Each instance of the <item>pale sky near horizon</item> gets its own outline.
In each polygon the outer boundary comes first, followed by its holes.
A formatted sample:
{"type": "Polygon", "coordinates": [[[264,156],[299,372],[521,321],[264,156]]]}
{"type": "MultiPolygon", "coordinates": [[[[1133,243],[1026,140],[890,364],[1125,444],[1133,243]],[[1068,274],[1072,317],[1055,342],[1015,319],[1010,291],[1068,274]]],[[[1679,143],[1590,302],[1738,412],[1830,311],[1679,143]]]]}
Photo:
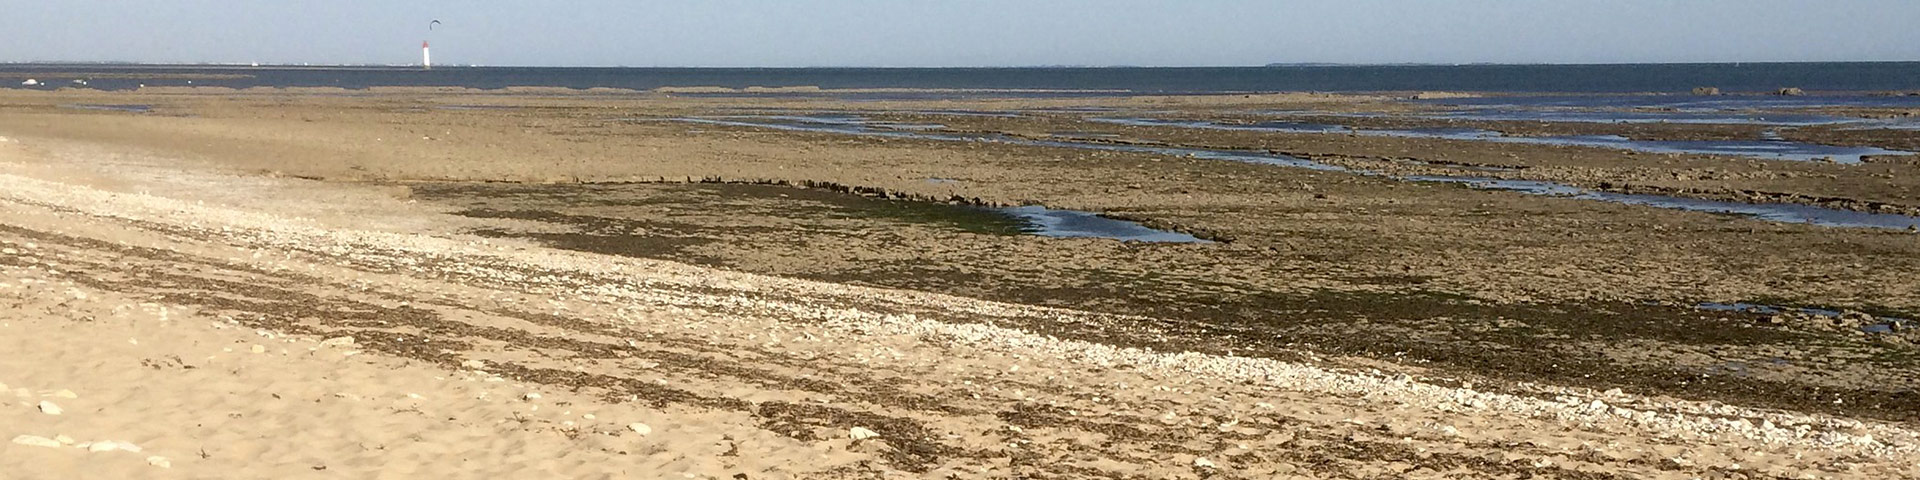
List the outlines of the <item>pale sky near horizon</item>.
{"type": "Polygon", "coordinates": [[[1589,63],[1812,61],[1920,61],[1920,1],[1904,0],[1062,0],[886,1],[882,0],[470,1],[0,0],[0,61],[130,61],[150,63],[235,63],[404,64],[418,62],[418,42],[431,38],[438,64],[573,66],[999,66],[1076,65],[1197,66],[1311,62],[1352,63],[1589,63]],[[426,24],[435,18],[444,24],[431,33],[426,24]]]}

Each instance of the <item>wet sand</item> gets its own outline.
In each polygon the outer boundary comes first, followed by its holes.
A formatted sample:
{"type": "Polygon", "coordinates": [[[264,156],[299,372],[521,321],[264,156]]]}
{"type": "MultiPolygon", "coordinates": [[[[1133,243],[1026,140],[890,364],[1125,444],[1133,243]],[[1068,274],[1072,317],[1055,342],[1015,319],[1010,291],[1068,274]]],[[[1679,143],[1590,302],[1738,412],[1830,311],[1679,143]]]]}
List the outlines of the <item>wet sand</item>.
{"type": "MultiPolygon", "coordinates": [[[[142,325],[181,339],[61,354],[134,359],[163,346],[195,368],[232,355],[287,377],[191,377],[222,372],[177,366],[137,369],[184,404],[212,405],[186,386],[210,380],[324,397],[312,358],[347,358],[368,398],[456,409],[451,424],[499,425],[488,435],[554,449],[467,467],[421,465],[437,448],[478,452],[467,440],[381,439],[408,452],[333,460],[354,447],[325,443],[262,463],[292,473],[417,464],[421,472],[537,471],[587,474],[642,454],[647,471],[841,478],[884,472],[982,477],[1363,476],[1521,475],[1684,478],[1739,473],[1910,478],[1916,377],[1911,337],[1690,307],[1705,301],[1831,306],[1916,319],[1920,298],[1911,279],[1920,237],[1900,232],[1801,225],[1193,158],[1010,145],[875,138],[664,121],[756,109],[868,112],[963,130],[1037,136],[1056,131],[1114,131],[1066,108],[1347,108],[1382,98],[1285,95],[1256,98],[1020,99],[916,104],[777,99],[688,99],[665,96],[365,91],[348,96],[216,91],[159,93],[5,92],[0,121],[8,167],[8,248],[42,253],[8,255],[12,281],[22,338],[116,337],[142,325]],[[955,214],[926,199],[1093,210],[1226,241],[1212,244],[1150,244],[1016,235],[992,220],[955,214]],[[885,200],[783,186],[704,184],[701,180],[819,182],[866,187],[906,199],[885,200]],[[1054,109],[1028,118],[899,113],[932,110],[1054,109]],[[152,105],[148,113],[62,108],[69,104],[152,105]],[[669,434],[649,438],[621,428],[637,421],[669,434]],[[523,392],[567,396],[562,407],[523,392]],[[352,335],[355,347],[314,342],[352,335]]],[[[1115,132],[1134,140],[1275,150],[1311,155],[1509,164],[1566,182],[1640,176],[1690,188],[1723,185],[1914,206],[1899,178],[1857,189],[1858,180],[1911,167],[1897,164],[1835,165],[1681,157],[1652,162],[1598,149],[1321,136],[1229,135],[1141,128],[1115,132]],[[1706,169],[1743,175],[1679,177],[1706,169]]],[[[148,412],[110,400],[129,381],[70,361],[23,364],[29,390],[71,389],[90,414],[5,435],[123,438],[168,459],[171,472],[216,471],[235,465],[162,432],[196,418],[185,414],[142,423],[148,412]]],[[[402,405],[350,431],[378,437],[378,421],[453,436],[443,422],[408,421],[402,405]]],[[[293,421],[223,405],[271,430],[293,421]]],[[[323,402],[314,418],[366,410],[323,402]]],[[[80,471],[86,466],[66,459],[36,471],[80,471]]],[[[142,455],[124,468],[153,468],[142,455]]]]}

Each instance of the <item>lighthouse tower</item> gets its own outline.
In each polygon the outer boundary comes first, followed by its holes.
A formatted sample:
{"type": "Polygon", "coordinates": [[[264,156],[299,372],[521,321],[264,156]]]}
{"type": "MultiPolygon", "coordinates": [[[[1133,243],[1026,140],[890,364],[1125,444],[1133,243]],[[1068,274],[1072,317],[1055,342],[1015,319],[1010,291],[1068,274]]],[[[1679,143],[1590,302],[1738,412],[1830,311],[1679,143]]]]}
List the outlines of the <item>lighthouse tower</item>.
{"type": "Polygon", "coordinates": [[[422,45],[423,65],[424,69],[431,69],[431,58],[429,45],[427,41],[423,41],[422,45]]]}

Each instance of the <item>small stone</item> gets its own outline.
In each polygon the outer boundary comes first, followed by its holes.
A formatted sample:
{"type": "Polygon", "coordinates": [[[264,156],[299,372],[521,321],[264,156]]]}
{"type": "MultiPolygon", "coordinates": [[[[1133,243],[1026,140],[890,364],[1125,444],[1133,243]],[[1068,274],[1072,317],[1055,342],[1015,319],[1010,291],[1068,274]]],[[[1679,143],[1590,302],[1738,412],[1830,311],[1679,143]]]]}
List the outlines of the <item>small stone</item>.
{"type": "Polygon", "coordinates": [[[38,404],[38,408],[42,413],[50,415],[60,415],[63,411],[59,406],[49,401],[42,401],[38,404]]]}
{"type": "Polygon", "coordinates": [[[466,360],[461,363],[462,367],[475,370],[480,370],[486,368],[486,363],[479,360],[466,360]]]}
{"type": "Polygon", "coordinates": [[[21,445],[56,448],[63,445],[56,440],[43,437],[23,434],[13,438],[12,443],[21,445]]]}
{"type": "Polygon", "coordinates": [[[340,346],[349,346],[355,344],[355,339],[350,336],[340,336],[326,339],[320,342],[320,346],[327,346],[331,347],[340,346]]]}
{"type": "Polygon", "coordinates": [[[858,441],[881,437],[879,433],[863,427],[852,427],[849,435],[851,439],[858,441]]]}
{"type": "Polygon", "coordinates": [[[118,441],[99,441],[86,444],[86,448],[91,452],[97,453],[115,451],[124,451],[137,453],[142,451],[143,449],[137,445],[130,442],[118,441]]]}
{"type": "Polygon", "coordinates": [[[542,398],[541,394],[534,392],[530,392],[523,395],[523,399],[529,401],[536,400],[542,398]]]}
{"type": "Polygon", "coordinates": [[[160,456],[149,456],[146,460],[149,465],[161,468],[171,468],[171,463],[167,458],[160,456]]]}
{"type": "Polygon", "coordinates": [[[637,422],[628,424],[627,428],[639,435],[644,436],[648,435],[652,432],[652,428],[646,424],[637,422]]]}
{"type": "Polygon", "coordinates": [[[251,346],[250,350],[252,353],[259,354],[264,353],[268,350],[264,345],[260,345],[256,344],[256,345],[251,346]]]}
{"type": "Polygon", "coordinates": [[[1192,464],[1197,468],[1218,469],[1217,465],[1209,459],[1202,457],[1196,457],[1192,464]]]}

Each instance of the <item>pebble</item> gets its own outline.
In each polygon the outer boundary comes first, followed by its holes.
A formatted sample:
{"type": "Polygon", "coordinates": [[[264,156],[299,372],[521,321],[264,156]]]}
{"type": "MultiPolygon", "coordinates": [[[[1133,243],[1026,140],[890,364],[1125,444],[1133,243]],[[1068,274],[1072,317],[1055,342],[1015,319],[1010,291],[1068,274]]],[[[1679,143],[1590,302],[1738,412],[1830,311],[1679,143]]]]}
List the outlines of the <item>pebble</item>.
{"type": "Polygon", "coordinates": [[[486,368],[486,363],[479,360],[466,360],[461,363],[462,367],[475,370],[481,370],[486,368]]]}
{"type": "Polygon", "coordinates": [[[146,460],[149,465],[161,468],[170,468],[171,466],[170,460],[164,457],[158,456],[149,456],[146,460]]]}
{"type": "Polygon", "coordinates": [[[61,447],[61,443],[53,439],[38,436],[22,434],[13,438],[11,443],[28,446],[49,447],[61,447]]]}
{"type": "Polygon", "coordinates": [[[99,441],[86,444],[86,448],[91,452],[95,453],[117,451],[115,450],[137,453],[141,452],[143,449],[137,445],[130,442],[118,441],[99,441]]]}
{"type": "Polygon", "coordinates": [[[648,435],[652,432],[652,428],[648,425],[643,423],[636,423],[627,424],[627,428],[639,435],[644,436],[648,435]]]}
{"type": "Polygon", "coordinates": [[[1193,463],[1194,466],[1199,468],[1214,469],[1218,468],[1216,464],[1207,458],[1201,457],[1196,457],[1193,463]]]}
{"type": "Polygon", "coordinates": [[[256,344],[251,347],[250,350],[251,352],[257,354],[264,353],[268,350],[265,346],[256,344]]]}
{"type": "Polygon", "coordinates": [[[542,396],[538,393],[530,392],[523,395],[523,399],[528,401],[535,400],[542,398],[542,396]]]}
{"type": "Polygon", "coordinates": [[[863,427],[854,427],[850,429],[850,438],[857,441],[871,439],[880,437],[879,433],[863,427]]]}
{"type": "Polygon", "coordinates": [[[59,406],[49,401],[41,401],[38,406],[39,411],[48,415],[60,415],[63,411],[59,406]]]}
{"type": "Polygon", "coordinates": [[[355,344],[355,339],[350,336],[340,336],[326,339],[320,342],[320,346],[347,346],[355,344]]]}

